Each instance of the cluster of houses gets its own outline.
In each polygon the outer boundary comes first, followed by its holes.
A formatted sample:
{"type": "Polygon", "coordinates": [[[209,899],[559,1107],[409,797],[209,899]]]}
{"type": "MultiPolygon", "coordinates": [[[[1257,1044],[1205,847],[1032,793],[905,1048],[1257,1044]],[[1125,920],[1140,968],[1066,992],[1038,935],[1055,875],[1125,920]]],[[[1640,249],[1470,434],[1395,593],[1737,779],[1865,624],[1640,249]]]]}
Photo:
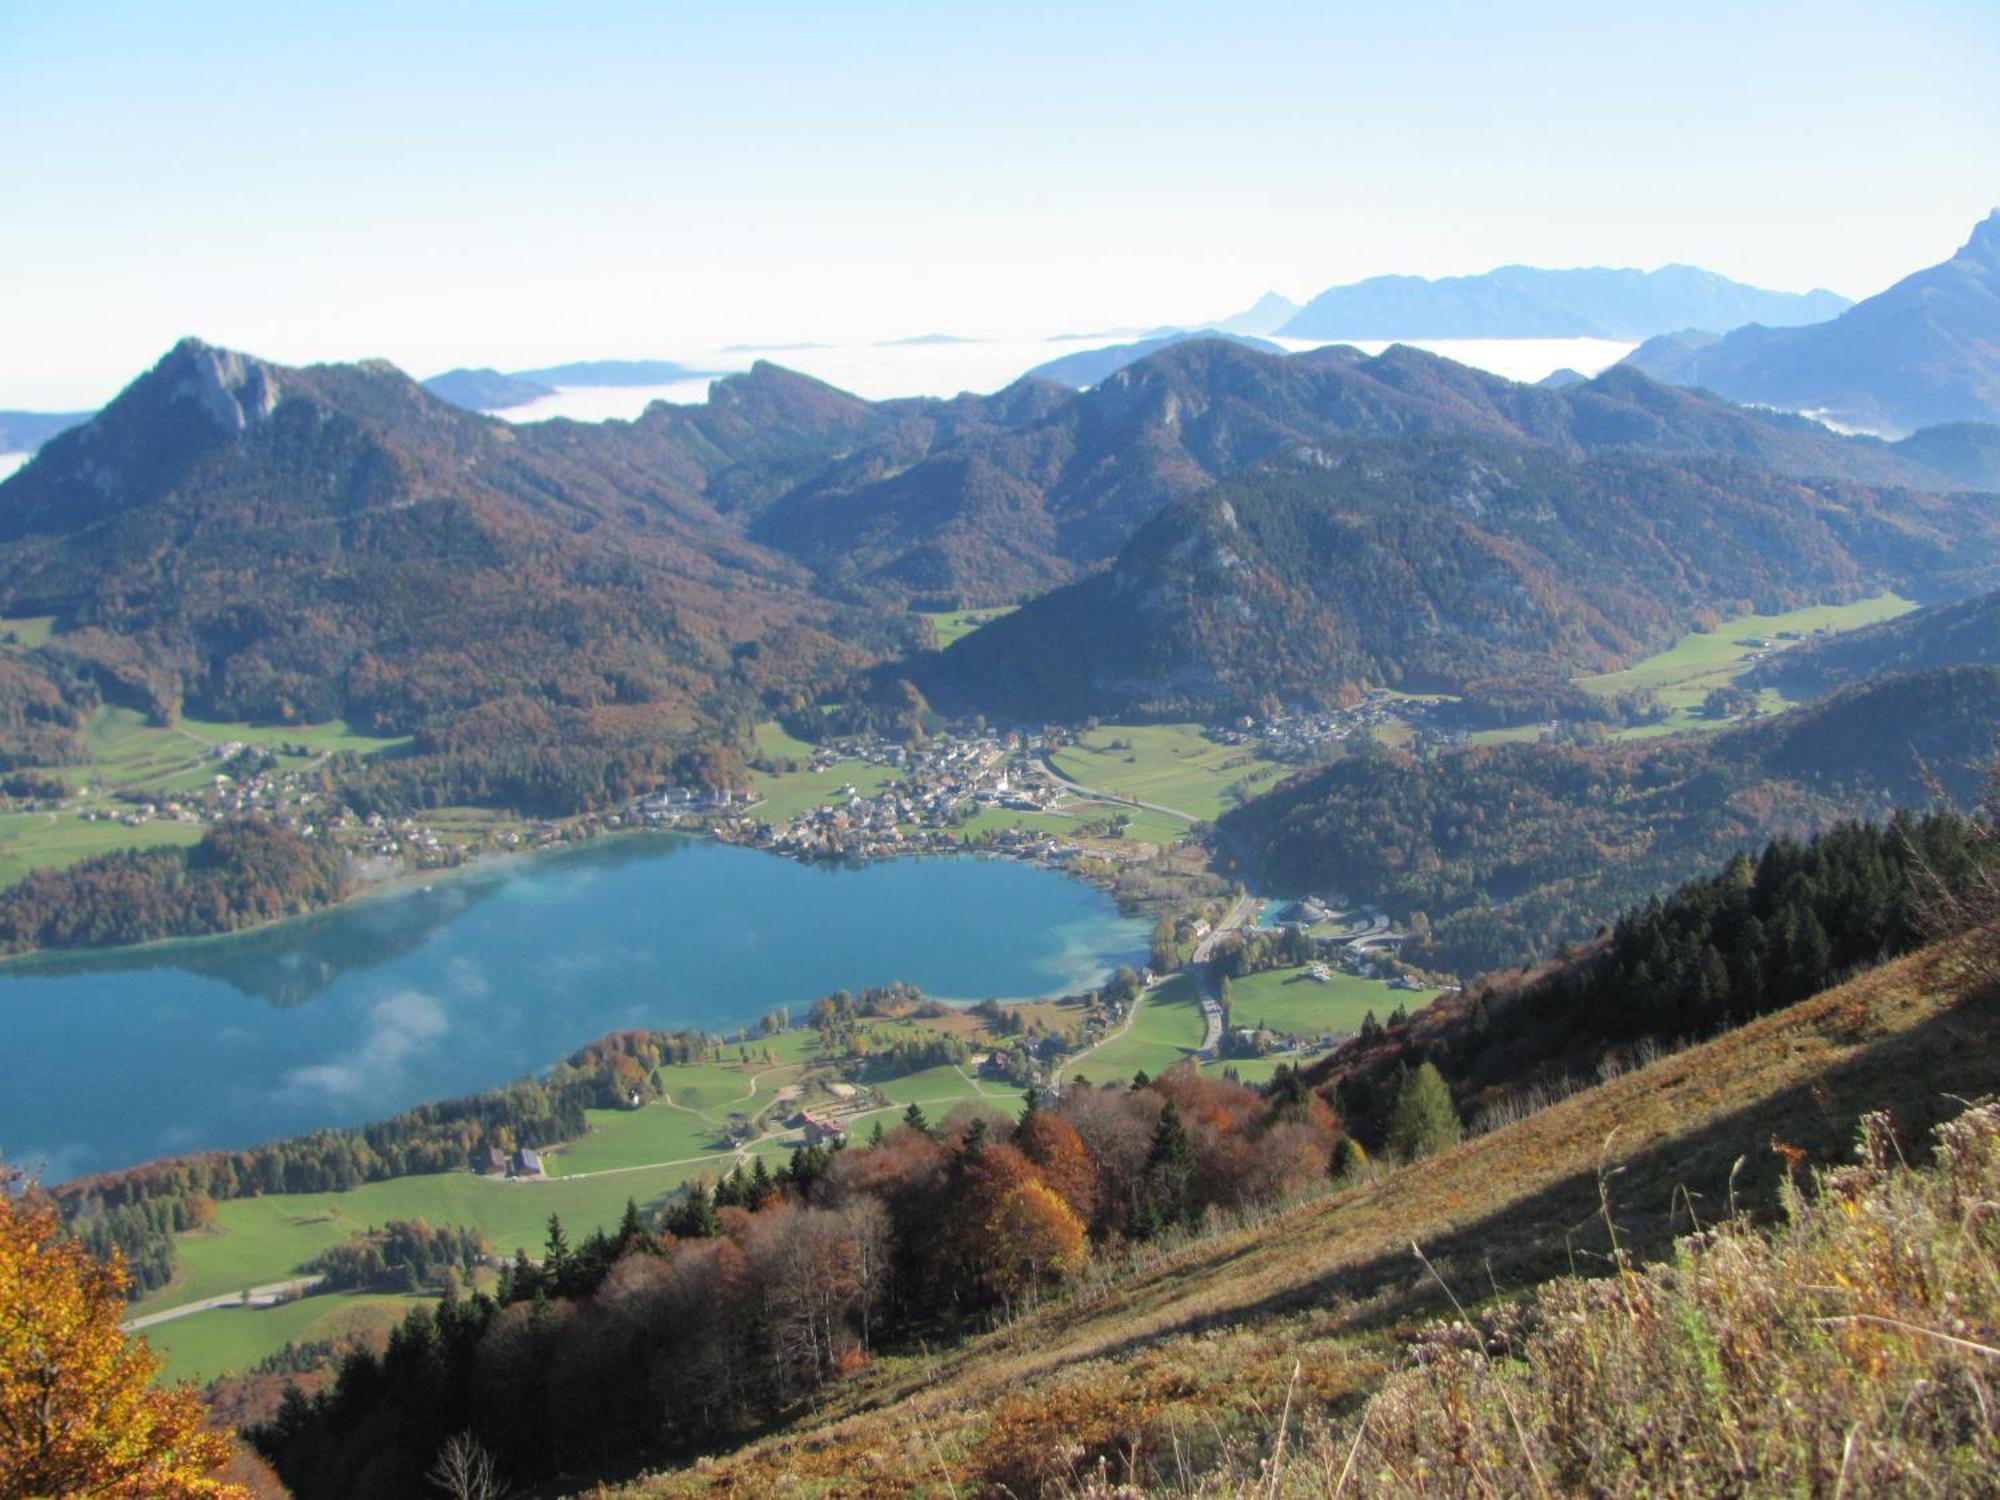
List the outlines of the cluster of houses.
{"type": "Polygon", "coordinates": [[[1408,729],[1420,747],[1440,748],[1464,742],[1465,734],[1433,723],[1435,705],[1428,700],[1394,697],[1377,691],[1351,707],[1323,711],[1282,714],[1267,718],[1243,716],[1230,725],[1209,729],[1207,737],[1219,744],[1259,748],[1264,754],[1286,760],[1318,758],[1332,747],[1395,725],[1408,729]]]}
{"type": "MultiPolygon", "coordinates": [[[[873,765],[894,773],[877,788],[865,792],[850,782],[834,788],[826,800],[781,823],[754,818],[756,804],[745,794],[677,789],[634,809],[649,822],[677,822],[681,816],[705,817],[722,838],[802,859],[851,861],[960,849],[966,821],[985,808],[1040,813],[1058,808],[1064,793],[1032,757],[1040,742],[1029,736],[977,734],[964,737],[940,736],[922,748],[876,742],[814,750],[813,770],[823,772],[848,762],[873,765]]],[[[1082,852],[1076,844],[1014,829],[999,830],[990,843],[1020,858],[1060,864],[1082,852]]]]}

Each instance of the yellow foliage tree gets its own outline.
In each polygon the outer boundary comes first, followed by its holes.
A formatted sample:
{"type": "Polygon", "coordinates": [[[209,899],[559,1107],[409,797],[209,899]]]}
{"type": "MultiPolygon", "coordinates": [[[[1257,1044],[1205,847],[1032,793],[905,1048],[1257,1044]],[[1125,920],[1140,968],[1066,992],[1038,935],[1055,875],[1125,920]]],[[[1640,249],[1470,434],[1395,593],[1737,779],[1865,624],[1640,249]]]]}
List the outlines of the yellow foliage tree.
{"type": "Polygon", "coordinates": [[[162,1361],[143,1343],[128,1339],[119,1328],[126,1279],[122,1264],[104,1264],[62,1233],[58,1217],[47,1204],[11,1198],[0,1181],[0,1496],[21,1497],[92,1497],[96,1500],[247,1500],[247,1491],[213,1477],[232,1455],[230,1440],[206,1426],[200,1401],[191,1387],[159,1388],[153,1382],[162,1361]]]}
{"type": "Polygon", "coordinates": [[[1081,1269],[1086,1258],[1085,1233],[1080,1219],[1060,1195],[1039,1180],[1028,1180],[1008,1190],[987,1223],[990,1249],[989,1276],[996,1290],[1010,1294],[1023,1291],[1042,1281],[1072,1274],[1081,1269]]]}

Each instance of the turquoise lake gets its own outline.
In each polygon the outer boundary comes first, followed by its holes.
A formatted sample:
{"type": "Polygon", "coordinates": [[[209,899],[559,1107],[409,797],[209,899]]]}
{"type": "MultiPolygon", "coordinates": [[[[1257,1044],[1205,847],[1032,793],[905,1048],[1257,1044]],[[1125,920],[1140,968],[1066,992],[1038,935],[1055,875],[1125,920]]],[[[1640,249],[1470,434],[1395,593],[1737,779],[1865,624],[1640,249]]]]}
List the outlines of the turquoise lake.
{"type": "Polygon", "coordinates": [[[362,1124],[428,1099],[460,1095],[541,1070],[584,1043],[621,1027],[734,1031],[781,1004],[799,1010],[821,994],[902,980],[950,1000],[1045,995],[1092,986],[1119,963],[1144,963],[1148,932],[1096,889],[1045,869],[978,858],[908,859],[855,868],[811,866],[707,841],[657,835],[479,866],[448,878],[248,934],[95,954],[34,958],[0,965],[0,1011],[9,1063],[0,1082],[0,1157],[54,1180],[191,1150],[248,1145],[321,1127],[362,1124]]]}

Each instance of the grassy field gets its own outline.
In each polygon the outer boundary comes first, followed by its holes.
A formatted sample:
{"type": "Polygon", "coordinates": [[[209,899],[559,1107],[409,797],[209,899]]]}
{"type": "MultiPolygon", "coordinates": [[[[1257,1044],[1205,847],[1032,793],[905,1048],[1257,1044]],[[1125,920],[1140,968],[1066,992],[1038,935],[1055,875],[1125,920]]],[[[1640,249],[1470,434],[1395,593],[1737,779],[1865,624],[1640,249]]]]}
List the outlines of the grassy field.
{"type": "Polygon", "coordinates": [[[224,1307],[158,1325],[141,1335],[166,1360],[165,1379],[204,1382],[225,1374],[240,1372],[288,1343],[333,1342],[349,1335],[384,1332],[400,1323],[413,1306],[428,1305],[436,1299],[366,1293],[313,1296],[267,1308],[224,1307]]]}
{"type": "Polygon", "coordinates": [[[1201,1046],[1206,1029],[1193,976],[1184,973],[1173,976],[1147,995],[1125,1033],[1064,1066],[1064,1077],[1084,1076],[1096,1082],[1128,1079],[1136,1072],[1158,1073],[1184,1060],[1201,1046]]]}
{"type": "Polygon", "coordinates": [[[1280,1067],[1305,1067],[1326,1053],[1306,1049],[1296,1054],[1283,1054],[1256,1058],[1222,1059],[1203,1063],[1200,1070],[1205,1076],[1220,1077],[1232,1072],[1244,1085],[1255,1086],[1269,1082],[1280,1067]]]}
{"type": "MultiPolygon", "coordinates": [[[[1713,631],[1690,635],[1669,649],[1621,671],[1577,680],[1579,686],[1600,696],[1651,690],[1671,712],[1662,722],[1621,731],[1620,737],[1648,737],[1694,729],[1714,729],[1726,723],[1701,716],[1701,704],[1710,691],[1741,678],[1760,655],[1798,643],[1782,636],[1806,637],[1817,631],[1843,632],[1896,617],[1917,607],[1914,602],[1891,593],[1845,605],[1812,607],[1775,615],[1745,615],[1719,623],[1713,631]],[[1746,643],[1760,640],[1771,642],[1768,648],[1746,643]]],[[[1767,712],[1786,706],[1783,697],[1766,691],[1759,706],[1767,712]]]]}
{"type": "Polygon", "coordinates": [[[1310,978],[1304,967],[1270,970],[1232,981],[1231,1022],[1238,1027],[1264,1026],[1281,1035],[1345,1034],[1358,1030],[1364,1016],[1371,1010],[1382,1020],[1400,1003],[1414,1010],[1434,999],[1436,991],[1397,991],[1378,981],[1333,971],[1325,984],[1310,978]]]}
{"type": "Polygon", "coordinates": [[[55,616],[39,616],[35,617],[15,617],[0,619],[0,644],[30,651],[46,644],[51,637],[55,616]]]}
{"type": "Polygon", "coordinates": [[[208,779],[216,770],[208,754],[215,745],[239,741],[277,753],[284,746],[304,748],[305,755],[280,754],[281,765],[298,766],[332,752],[376,753],[408,744],[408,739],[362,735],[340,720],[318,725],[258,725],[184,718],[172,727],[153,725],[135,709],[106,705],[95,710],[85,729],[85,740],[93,759],[83,766],[59,769],[75,784],[126,790],[184,789],[208,779]],[[168,786],[186,777],[184,786],[168,786]]]}
{"type": "MultiPolygon", "coordinates": [[[[718,1176],[732,1169],[738,1154],[717,1144],[733,1112],[752,1116],[758,1132],[777,1129],[794,1105],[777,1103],[778,1090],[798,1084],[817,1105],[827,1101],[816,1030],[799,1027],[726,1045],[712,1060],[658,1069],[662,1098],[635,1109],[587,1111],[589,1130],[580,1140],[543,1152],[547,1181],[510,1181],[457,1172],[402,1178],[339,1192],[273,1195],[222,1202],[213,1228],[180,1236],[176,1279],[133,1306],[139,1316],[292,1277],[317,1254],[369,1228],[400,1218],[476,1227],[500,1256],[542,1245],[550,1214],[560,1215],[572,1243],[617,1221],[628,1199],[652,1208],[693,1178],[718,1176]]],[[[293,1339],[324,1336],[313,1320],[368,1299],[321,1297],[267,1312],[237,1308],[201,1313],[157,1327],[155,1343],[171,1357],[171,1375],[199,1378],[244,1367],[293,1339]]],[[[911,1101],[940,1119],[959,1103],[984,1103],[1011,1115],[1020,1108],[1020,1090],[976,1081],[958,1068],[943,1066],[887,1082],[879,1090],[891,1103],[852,1121],[863,1132],[877,1119],[891,1126],[911,1101]]],[[[941,1027],[977,1044],[983,1034],[974,1018],[956,1013],[945,1022],[879,1020],[868,1027],[885,1037],[928,1034],[941,1027]]],[[[747,1149],[777,1169],[790,1157],[791,1143],[772,1140],[747,1149]]]]}
{"type": "Polygon", "coordinates": [[[747,1045],[755,1061],[732,1061],[671,1066],[658,1069],[654,1078],[664,1097],[631,1110],[587,1110],[588,1135],[544,1153],[545,1168],[556,1178],[716,1155],[728,1149],[719,1144],[733,1112],[755,1117],[771,1107],[779,1089],[800,1079],[806,1050],[816,1048],[816,1033],[799,1028],[747,1045]],[[767,1047],[778,1057],[775,1063],[764,1061],[760,1053],[767,1047]]]}
{"type": "Polygon", "coordinates": [[[1235,786],[1252,795],[1271,786],[1287,769],[1241,748],[1215,744],[1204,737],[1199,725],[1107,725],[1079,736],[1077,743],[1056,753],[1051,759],[1059,772],[1079,785],[1172,808],[1199,818],[1213,819],[1235,803],[1228,793],[1235,786]]]}
{"type": "Polygon", "coordinates": [[[0,814],[0,887],[14,884],[38,867],[62,868],[86,858],[117,851],[161,845],[187,845],[198,841],[206,829],[199,824],[152,820],[131,827],[111,820],[84,821],[72,813],[34,813],[0,814]]]}
{"type": "Polygon", "coordinates": [[[918,612],[930,622],[935,633],[938,650],[942,650],[994,620],[1013,612],[1017,606],[999,606],[981,609],[941,612],[918,612]]]}
{"type": "Polygon", "coordinates": [[[832,802],[840,788],[851,784],[857,793],[867,797],[900,778],[893,768],[846,760],[824,771],[802,771],[773,774],[753,773],[752,784],[763,800],[754,810],[754,817],[776,824],[783,824],[817,806],[832,802]]]}
{"type": "Polygon", "coordinates": [[[793,736],[775,721],[762,721],[755,727],[753,739],[756,752],[761,756],[766,756],[779,761],[790,759],[809,760],[816,747],[793,736]]]}
{"type": "MultiPolygon", "coordinates": [[[[595,1228],[615,1225],[629,1197],[644,1206],[661,1200],[687,1180],[716,1170],[714,1163],[611,1172],[606,1175],[527,1182],[485,1178],[461,1171],[372,1183],[343,1193],[289,1194],[234,1200],[219,1205],[216,1228],[180,1237],[180,1267],[174,1282],[134,1305],[140,1315],[287,1278],[317,1253],[358,1233],[391,1220],[421,1218],[433,1224],[461,1224],[481,1228],[501,1255],[543,1243],[549,1214],[560,1214],[573,1243],[595,1228]]],[[[775,1163],[789,1152],[765,1147],[775,1163]]]]}

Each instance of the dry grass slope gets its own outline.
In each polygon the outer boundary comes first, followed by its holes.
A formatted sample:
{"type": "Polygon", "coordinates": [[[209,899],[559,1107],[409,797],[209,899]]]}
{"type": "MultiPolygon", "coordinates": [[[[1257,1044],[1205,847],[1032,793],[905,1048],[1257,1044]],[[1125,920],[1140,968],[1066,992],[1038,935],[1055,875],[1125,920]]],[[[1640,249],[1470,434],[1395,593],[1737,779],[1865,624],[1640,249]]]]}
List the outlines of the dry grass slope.
{"type": "Polygon", "coordinates": [[[1604,1271],[1611,1248],[1599,1191],[1607,1189],[1621,1246],[1641,1258],[1663,1255],[1676,1235],[1723,1217],[1733,1194],[1741,1206],[1774,1208],[1790,1150],[1819,1165],[1845,1158],[1863,1113],[1886,1109],[1912,1143],[2000,1077],[2000,1000],[1970,991],[1956,956],[1931,949],[1399,1172],[1186,1245],[1020,1317],[1002,1330],[935,1357],[885,1359],[779,1434],[689,1470],[638,1481],[630,1494],[733,1496],[1021,1495],[1063,1492],[1103,1476],[1181,1488],[1281,1423],[1328,1423],[1352,1414],[1405,1360],[1405,1346],[1450,1304],[1444,1285],[1469,1302],[1499,1302],[1572,1269],[1604,1271]]]}

